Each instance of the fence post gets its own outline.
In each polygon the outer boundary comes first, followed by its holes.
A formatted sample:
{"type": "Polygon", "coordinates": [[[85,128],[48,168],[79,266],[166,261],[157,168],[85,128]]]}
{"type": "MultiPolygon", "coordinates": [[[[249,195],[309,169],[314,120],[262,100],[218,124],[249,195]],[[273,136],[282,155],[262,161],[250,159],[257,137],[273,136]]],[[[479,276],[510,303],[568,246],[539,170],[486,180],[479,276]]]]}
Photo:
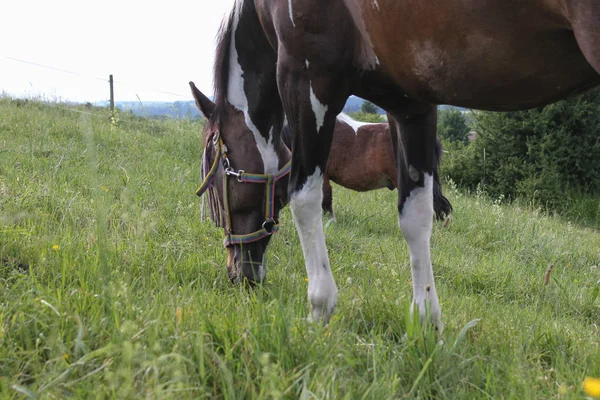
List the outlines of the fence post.
{"type": "Polygon", "coordinates": [[[113,76],[111,73],[109,76],[110,96],[110,108],[111,116],[114,115],[114,91],[113,80],[113,76]]]}

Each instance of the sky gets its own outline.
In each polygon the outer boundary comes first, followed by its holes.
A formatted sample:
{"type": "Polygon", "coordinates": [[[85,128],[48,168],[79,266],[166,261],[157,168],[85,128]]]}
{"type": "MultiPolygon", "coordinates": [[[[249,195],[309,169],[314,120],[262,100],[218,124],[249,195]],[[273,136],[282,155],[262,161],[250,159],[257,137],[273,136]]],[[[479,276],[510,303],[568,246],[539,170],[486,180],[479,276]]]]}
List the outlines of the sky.
{"type": "Polygon", "coordinates": [[[108,76],[113,73],[115,84],[115,101],[165,101],[192,100],[188,84],[191,79],[206,95],[212,95],[212,70],[215,47],[215,38],[223,17],[233,7],[233,0],[170,0],[166,3],[136,0],[112,0],[92,1],[70,0],[15,0],[3,2],[0,23],[0,91],[15,97],[40,97],[47,100],[90,102],[109,100],[108,76]],[[75,73],[67,73],[26,63],[20,61],[43,65],[75,73]]]}

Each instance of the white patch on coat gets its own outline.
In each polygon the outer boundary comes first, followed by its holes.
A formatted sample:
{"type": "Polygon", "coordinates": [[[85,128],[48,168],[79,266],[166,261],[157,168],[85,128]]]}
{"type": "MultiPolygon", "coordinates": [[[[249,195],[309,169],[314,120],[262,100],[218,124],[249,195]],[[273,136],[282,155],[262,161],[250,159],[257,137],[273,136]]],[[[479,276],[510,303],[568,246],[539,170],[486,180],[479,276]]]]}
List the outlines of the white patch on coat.
{"type": "Polygon", "coordinates": [[[313,90],[312,85],[309,80],[310,94],[310,102],[315,116],[316,122],[316,129],[317,135],[323,125],[325,115],[327,111],[328,106],[323,104],[319,101],[315,95],[313,90]]]}
{"type": "Polygon", "coordinates": [[[375,8],[379,11],[380,10],[379,5],[377,0],[373,0],[373,4],[374,8],[375,8]]]}
{"type": "Polygon", "coordinates": [[[249,113],[247,97],[244,90],[244,83],[243,72],[238,60],[235,37],[237,26],[233,26],[230,50],[229,81],[228,83],[227,98],[230,104],[244,114],[246,124],[253,134],[255,141],[263,162],[264,168],[264,173],[271,174],[277,172],[279,163],[278,157],[273,145],[273,137],[271,131],[267,140],[261,134],[251,119],[249,113]]]}
{"type": "Polygon", "coordinates": [[[345,123],[351,127],[355,132],[355,134],[357,134],[359,129],[363,126],[368,125],[373,125],[376,123],[371,123],[358,121],[351,118],[351,117],[344,113],[340,113],[339,115],[338,113],[337,120],[338,120],[345,123]]]}
{"type": "Polygon", "coordinates": [[[433,215],[433,176],[425,173],[424,180],[424,186],[413,189],[404,204],[399,219],[400,228],[408,244],[413,284],[413,307],[417,304],[422,320],[426,315],[426,307],[430,307],[431,317],[440,329],[444,328],[440,320],[441,312],[435,285],[430,252],[430,243],[433,215]]]}
{"type": "Polygon", "coordinates": [[[305,60],[306,69],[308,70],[310,65],[309,61],[306,59],[305,60]]]}
{"type": "Polygon", "coordinates": [[[292,3],[293,0],[288,0],[289,16],[293,26],[295,27],[295,21],[294,23],[292,3]]]}
{"type": "Polygon", "coordinates": [[[300,240],[304,256],[308,280],[308,297],[312,307],[312,315],[315,321],[322,320],[326,323],[329,319],[336,305],[338,290],[331,272],[323,228],[321,203],[323,196],[322,190],[323,182],[323,176],[321,170],[317,167],[314,173],[308,177],[304,185],[299,191],[292,193],[290,204],[293,218],[300,240]]]}

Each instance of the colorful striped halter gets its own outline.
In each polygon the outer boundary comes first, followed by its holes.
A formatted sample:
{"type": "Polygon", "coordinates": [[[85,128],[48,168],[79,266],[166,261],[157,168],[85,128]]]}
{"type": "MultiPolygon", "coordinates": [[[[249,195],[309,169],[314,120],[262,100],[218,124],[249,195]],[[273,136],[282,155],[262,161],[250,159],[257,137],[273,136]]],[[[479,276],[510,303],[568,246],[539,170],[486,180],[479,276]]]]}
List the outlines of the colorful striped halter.
{"type": "Polygon", "coordinates": [[[213,162],[201,185],[196,191],[196,195],[201,196],[205,193],[212,184],[220,163],[224,169],[223,188],[223,198],[224,202],[223,206],[225,215],[225,225],[226,236],[224,240],[224,246],[227,247],[237,244],[242,244],[254,242],[271,235],[279,230],[279,221],[274,219],[274,200],[275,186],[278,181],[289,174],[291,170],[291,158],[276,174],[259,174],[247,173],[243,170],[235,171],[231,166],[227,154],[227,148],[222,139],[218,129],[212,135],[212,139],[216,154],[213,162]],[[254,232],[246,234],[234,234],[232,230],[231,219],[229,209],[227,176],[234,176],[241,183],[254,183],[265,184],[265,219],[260,229],[254,232]]]}

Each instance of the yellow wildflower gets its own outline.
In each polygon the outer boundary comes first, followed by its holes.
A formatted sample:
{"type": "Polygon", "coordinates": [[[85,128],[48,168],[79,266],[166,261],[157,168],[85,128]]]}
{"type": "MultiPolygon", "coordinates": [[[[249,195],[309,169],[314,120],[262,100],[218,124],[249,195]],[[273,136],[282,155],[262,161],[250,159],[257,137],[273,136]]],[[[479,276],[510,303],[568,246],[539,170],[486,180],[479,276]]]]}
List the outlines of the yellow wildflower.
{"type": "Polygon", "coordinates": [[[177,307],[176,310],[176,318],[178,326],[180,323],[181,325],[182,315],[182,309],[181,307],[177,307]]]}
{"type": "Polygon", "coordinates": [[[583,389],[586,394],[593,397],[600,397],[600,378],[596,378],[586,377],[583,383],[583,389]]]}
{"type": "Polygon", "coordinates": [[[305,278],[305,282],[308,282],[308,278],[305,278]]]}
{"type": "Polygon", "coordinates": [[[60,250],[60,246],[56,244],[52,246],[52,248],[55,252],[56,251],[60,250]]]}

